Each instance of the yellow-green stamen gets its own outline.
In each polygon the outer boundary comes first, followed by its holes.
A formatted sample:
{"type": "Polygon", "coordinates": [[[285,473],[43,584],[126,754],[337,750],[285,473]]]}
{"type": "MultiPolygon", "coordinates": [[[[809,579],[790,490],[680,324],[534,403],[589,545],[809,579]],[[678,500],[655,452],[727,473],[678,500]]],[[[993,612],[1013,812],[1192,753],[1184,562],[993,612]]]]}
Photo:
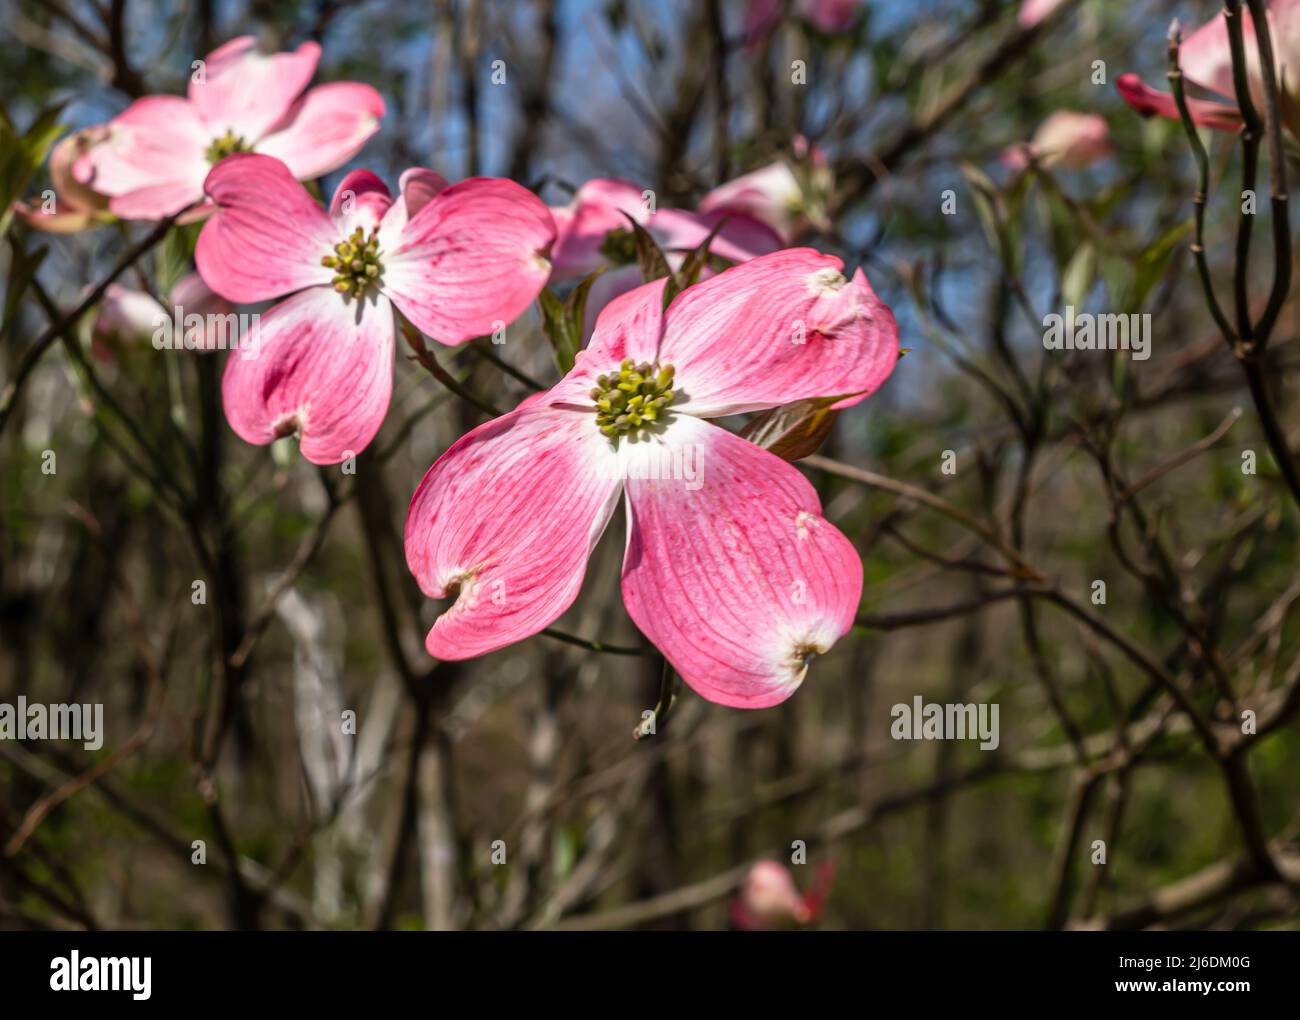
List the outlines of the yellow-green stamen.
{"type": "Polygon", "coordinates": [[[622,228],[617,228],[607,232],[599,248],[601,254],[611,263],[615,265],[624,265],[636,263],[637,258],[635,237],[630,229],[622,228]]]}
{"type": "Polygon", "coordinates": [[[210,165],[214,165],[227,156],[238,153],[251,152],[251,148],[242,137],[234,134],[233,130],[228,129],[225,134],[213,140],[205,151],[205,156],[210,165]]]}
{"type": "Polygon", "coordinates": [[[617,372],[599,376],[589,394],[595,405],[597,425],[602,433],[616,443],[622,436],[634,441],[664,419],[674,398],[673,382],[675,369],[669,364],[656,367],[647,362],[637,364],[629,358],[623,360],[617,372]]]}
{"type": "Polygon", "coordinates": [[[357,227],[347,239],[336,244],[332,253],[321,258],[321,265],[337,270],[331,282],[335,290],[342,295],[361,298],[372,284],[377,284],[382,273],[382,265],[376,227],[367,235],[362,227],[357,227]]]}

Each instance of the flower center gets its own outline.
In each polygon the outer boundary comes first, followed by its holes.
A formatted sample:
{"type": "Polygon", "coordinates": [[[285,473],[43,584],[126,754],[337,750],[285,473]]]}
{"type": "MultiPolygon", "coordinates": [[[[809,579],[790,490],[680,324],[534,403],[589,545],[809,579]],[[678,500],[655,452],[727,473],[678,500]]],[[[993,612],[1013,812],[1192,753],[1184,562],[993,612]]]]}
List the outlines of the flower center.
{"type": "Polygon", "coordinates": [[[228,129],[223,135],[213,140],[205,151],[205,156],[209,164],[214,165],[229,155],[252,151],[252,147],[240,136],[235,135],[232,129],[228,129]]]}
{"type": "Polygon", "coordinates": [[[602,433],[615,442],[625,436],[632,441],[649,432],[654,424],[662,420],[674,398],[673,384],[674,368],[669,364],[657,367],[645,361],[638,365],[629,358],[623,360],[617,372],[599,376],[589,395],[595,403],[597,425],[602,433]]]}
{"type": "Polygon", "coordinates": [[[615,265],[625,265],[635,263],[637,259],[635,238],[631,230],[624,228],[617,228],[607,232],[599,248],[600,253],[611,263],[615,265]]]}
{"type": "Polygon", "coordinates": [[[362,227],[357,227],[347,239],[336,244],[332,253],[321,258],[321,265],[337,270],[331,282],[335,290],[345,296],[362,297],[370,286],[378,284],[383,268],[380,256],[377,226],[367,236],[362,227]]]}

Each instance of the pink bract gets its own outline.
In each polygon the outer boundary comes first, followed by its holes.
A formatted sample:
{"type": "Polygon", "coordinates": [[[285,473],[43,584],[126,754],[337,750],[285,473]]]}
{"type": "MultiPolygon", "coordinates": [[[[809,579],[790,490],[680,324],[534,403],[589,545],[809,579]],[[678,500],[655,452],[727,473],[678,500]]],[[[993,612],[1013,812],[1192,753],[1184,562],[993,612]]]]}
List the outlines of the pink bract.
{"type": "Polygon", "coordinates": [[[100,304],[92,330],[93,350],[97,357],[112,358],[111,344],[121,342],[132,343],[149,337],[160,350],[159,341],[166,341],[168,347],[205,353],[230,346],[238,341],[233,305],[210,290],[197,273],[189,273],[178,280],[170,291],[166,304],[160,303],[149,294],[114,283],[107,288],[100,304]]]}
{"type": "Polygon", "coordinates": [[[208,55],[191,78],[187,97],[157,95],[141,97],[107,125],[107,140],[83,154],[74,168],[78,180],[110,198],[111,212],[126,219],[155,219],[175,214],[202,200],[204,179],[214,164],[232,153],[253,151],[280,158],[298,179],[314,178],[338,168],[354,156],[377,129],[385,107],[377,91],[365,84],[339,81],[305,90],[316,69],[321,47],[308,41],[291,53],[261,54],[251,36],[233,39],[208,55]]]}
{"type": "Polygon", "coordinates": [[[799,686],[813,657],[826,651],[851,627],[861,594],[862,564],[850,542],[822,516],[817,494],[796,467],[704,419],[819,397],[840,398],[837,407],[858,403],[885,381],[899,356],[897,325],[860,270],[846,279],[839,259],[802,248],[757,257],[687,289],[662,310],[665,280],[643,285],[612,301],[600,315],[590,344],[560,383],[459,439],[430,469],[411,500],[405,531],[407,563],[427,596],[457,599],[431,627],[425,646],[435,658],[460,659],[490,652],[537,633],[558,618],[578,596],[589,555],[622,497],[626,502],[629,530],[622,575],[623,599],[632,619],[692,688],[709,700],[729,706],[760,708],[783,702],[799,686]],[[670,380],[672,395],[665,414],[637,434],[612,436],[601,431],[595,389],[642,362],[653,366],[648,378],[670,380]]]}
{"type": "Polygon", "coordinates": [[[199,237],[195,259],[203,279],[217,294],[240,304],[289,296],[263,315],[253,345],[228,359],[222,386],[226,415],[234,431],[250,443],[263,444],[296,432],[304,457],[318,464],[337,463],[363,450],[380,427],[391,396],[394,335],[393,306],[422,332],[443,344],[459,344],[513,321],[534,300],[550,273],[546,257],[555,229],[545,205],[517,183],[480,177],[449,186],[434,172],[416,168],[401,175],[401,194],[394,200],[381,180],[367,170],[354,171],[340,183],[327,214],[277,159],[245,153],[224,159],[208,176],[204,189],[216,208],[199,237]],[[368,251],[356,253],[357,264],[372,262],[377,271],[372,275],[322,264],[357,242],[358,231],[368,251]],[[358,287],[340,292],[340,277],[358,281],[358,287]]]}

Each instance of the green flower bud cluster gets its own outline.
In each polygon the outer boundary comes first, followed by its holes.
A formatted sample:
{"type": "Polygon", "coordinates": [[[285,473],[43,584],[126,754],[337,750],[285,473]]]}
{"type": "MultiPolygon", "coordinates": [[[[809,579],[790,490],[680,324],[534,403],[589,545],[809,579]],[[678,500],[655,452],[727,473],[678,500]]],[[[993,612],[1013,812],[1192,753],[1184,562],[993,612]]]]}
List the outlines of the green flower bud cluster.
{"type": "Polygon", "coordinates": [[[376,283],[382,271],[382,264],[379,259],[380,253],[376,227],[367,237],[362,227],[357,227],[346,241],[340,242],[334,246],[333,253],[322,258],[321,265],[337,270],[331,282],[335,290],[345,296],[350,295],[361,298],[372,283],[376,283]]]}
{"type": "Polygon", "coordinates": [[[607,232],[599,248],[601,254],[611,263],[615,265],[623,265],[632,264],[637,261],[636,244],[635,238],[631,230],[626,228],[616,228],[607,232]]]}

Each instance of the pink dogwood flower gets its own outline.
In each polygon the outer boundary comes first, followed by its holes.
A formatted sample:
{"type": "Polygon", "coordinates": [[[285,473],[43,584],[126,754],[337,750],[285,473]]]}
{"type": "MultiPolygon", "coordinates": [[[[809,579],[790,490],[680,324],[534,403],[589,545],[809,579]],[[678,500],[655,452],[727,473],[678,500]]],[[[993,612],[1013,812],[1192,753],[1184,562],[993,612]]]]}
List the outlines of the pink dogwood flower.
{"type": "Polygon", "coordinates": [[[792,464],[706,420],[825,396],[841,408],[859,402],[883,383],[899,357],[898,326],[861,271],[846,279],[841,260],[809,249],[788,249],[753,259],[685,289],[663,310],[664,279],[640,286],[607,305],[572,370],[553,387],[462,437],[430,468],[412,498],[405,527],[406,562],[428,597],[457,599],[432,625],[425,647],[437,659],[465,659],[498,649],[544,630],[572,604],[581,586],[589,556],[621,498],[626,498],[628,529],[621,587],[632,620],[691,688],[712,702],[759,709],[786,700],[803,680],[812,658],[827,651],[853,624],[863,580],[861,561],[848,539],[823,517],[816,491],[792,464]]]}
{"type": "Polygon", "coordinates": [[[60,140],[50,152],[49,166],[53,195],[31,204],[18,201],[13,204],[14,213],[33,229],[51,233],[66,234],[77,233],[111,221],[113,217],[107,214],[109,199],[76,179],[72,170],[77,160],[95,146],[102,143],[108,136],[107,128],[102,125],[71,133],[60,140]]]}
{"type": "Polygon", "coordinates": [[[794,139],[795,164],[780,160],[732,179],[707,193],[698,204],[700,213],[721,214],[743,214],[765,224],[777,233],[784,245],[792,244],[807,228],[811,221],[824,226],[826,200],[833,188],[831,169],[821,151],[808,143],[802,135],[794,139]]]}
{"type": "Polygon", "coordinates": [[[510,322],[525,310],[545,284],[551,269],[546,257],[555,229],[545,205],[520,185],[504,179],[474,178],[450,186],[431,170],[413,169],[403,173],[396,201],[376,174],[354,170],[339,184],[327,214],[280,161],[264,155],[242,154],[228,157],[210,171],[204,187],[216,210],[199,235],[195,258],[202,277],[215,292],[238,304],[288,297],[262,315],[256,345],[228,359],[223,381],[223,400],[229,425],[246,441],[259,445],[296,432],[304,457],[317,464],[337,463],[365,448],[380,427],[391,399],[395,306],[417,329],[443,344],[458,345],[510,322]]]}
{"type": "MultiPolygon", "coordinates": [[[[1180,66],[1187,81],[1226,98],[1227,103],[1188,98],[1189,113],[1195,123],[1224,131],[1238,131],[1243,121],[1237,105],[1227,24],[1223,12],[1219,11],[1210,21],[1200,27],[1181,43],[1179,51],[1180,66]]],[[[1300,0],[1274,0],[1267,13],[1276,66],[1275,73],[1281,93],[1282,123],[1293,136],[1300,137],[1300,0]]],[[[1116,87],[1126,102],[1142,116],[1156,115],[1177,120],[1180,116],[1174,96],[1150,87],[1136,74],[1124,74],[1117,79],[1116,87]]],[[[1264,109],[1264,87],[1253,22],[1249,10],[1243,5],[1241,14],[1246,68],[1250,93],[1257,112],[1264,109]]]]}
{"type": "Polygon", "coordinates": [[[1023,28],[1031,28],[1039,23],[1055,12],[1065,0],[1023,0],[1022,4],[1018,13],[1018,24],[1023,28]]]}
{"type": "Polygon", "coordinates": [[[1110,143],[1108,126],[1104,116],[1061,110],[1052,114],[1039,126],[1030,142],[1010,146],[1002,153],[1002,163],[1015,171],[1023,169],[1033,161],[1046,168],[1057,166],[1073,169],[1083,169],[1111,156],[1114,150],[1110,143]]]}
{"type": "Polygon", "coordinates": [[[232,39],[208,55],[189,83],[187,96],[153,95],[140,98],[107,124],[108,139],[85,153],[74,166],[77,179],[111,198],[111,212],[125,219],[156,219],[177,213],[202,200],[204,180],[213,165],[231,154],[254,151],[282,160],[299,180],[316,178],[341,166],[354,156],[378,129],[385,103],[373,87],[355,82],[333,82],[305,90],[316,69],[321,47],[309,41],[295,51],[268,55],[258,52],[252,36],[232,39]]]}
{"type": "Polygon", "coordinates": [[[751,867],[739,892],[730,904],[729,913],[733,927],[742,930],[771,930],[812,923],[821,916],[834,874],[834,865],[828,861],[820,867],[812,889],[806,894],[800,893],[788,868],[773,860],[761,860],[751,867]]]}
{"type": "Polygon", "coordinates": [[[652,209],[652,197],[632,183],[616,179],[593,179],[580,186],[569,205],[551,209],[558,230],[553,252],[554,278],[556,282],[584,277],[603,267],[608,267],[592,285],[587,301],[583,336],[589,336],[599,311],[612,299],[640,285],[641,278],[628,216],[646,229],[666,255],[673,270],[679,268],[687,253],[699,246],[719,222],[727,220],[711,244],[710,253],[737,263],[782,248],[781,239],[763,224],[746,214],[714,212],[698,213],[672,208],[652,209]]]}

